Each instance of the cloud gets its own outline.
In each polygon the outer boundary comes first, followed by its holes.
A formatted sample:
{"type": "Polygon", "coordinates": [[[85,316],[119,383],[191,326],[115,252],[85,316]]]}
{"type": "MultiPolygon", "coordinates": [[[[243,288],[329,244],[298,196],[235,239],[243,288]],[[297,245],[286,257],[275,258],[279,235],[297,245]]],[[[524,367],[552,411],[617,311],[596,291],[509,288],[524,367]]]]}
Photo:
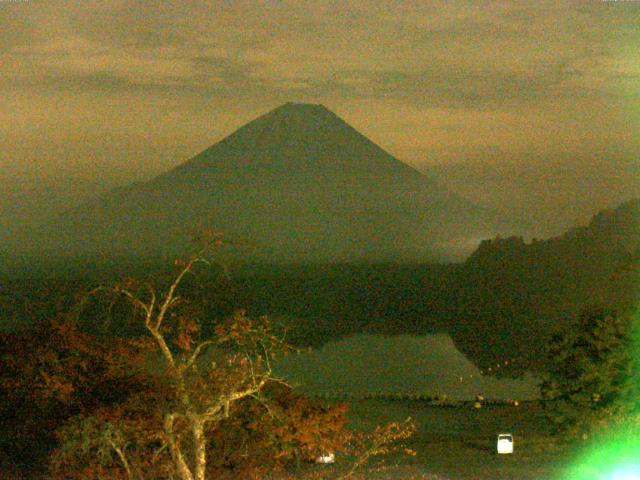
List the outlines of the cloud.
{"type": "Polygon", "coordinates": [[[172,127],[187,136],[187,125],[194,136],[203,134],[197,123],[213,116],[226,119],[209,128],[220,135],[285,100],[321,102],[360,122],[357,126],[382,143],[445,148],[450,145],[512,144],[513,148],[528,148],[538,135],[550,145],[564,143],[587,128],[581,118],[585,114],[600,127],[592,129],[601,142],[619,139],[629,99],[637,98],[640,74],[635,47],[639,40],[640,6],[627,2],[594,2],[579,4],[567,1],[456,1],[365,0],[349,2],[248,0],[206,1],[92,0],[33,1],[0,3],[0,42],[0,91],[15,104],[10,113],[0,113],[0,129],[12,129],[14,136],[51,126],[49,134],[73,138],[72,129],[63,135],[55,132],[67,126],[55,109],[46,107],[50,102],[105,112],[101,122],[81,111],[64,110],[65,114],[90,120],[97,129],[106,124],[135,137],[156,120],[159,112],[189,121],[172,127]],[[139,119],[132,125],[124,121],[129,115],[139,119]]]}
{"type": "Polygon", "coordinates": [[[128,90],[146,84],[150,89],[168,86],[186,91],[227,92],[261,88],[264,97],[302,93],[330,98],[391,97],[429,105],[476,106],[536,101],[543,95],[577,95],[580,88],[607,94],[615,83],[606,81],[615,71],[599,69],[591,60],[595,50],[614,64],[615,52],[605,52],[608,41],[618,44],[633,33],[628,27],[637,16],[594,7],[580,10],[558,2],[483,2],[456,2],[364,1],[345,4],[325,1],[305,2],[253,2],[221,1],[201,2],[104,0],[99,2],[77,1],[2,5],[0,17],[13,27],[0,35],[5,88],[15,88],[20,80],[33,89],[40,81],[45,89],[55,79],[91,90],[104,88],[128,90]],[[619,28],[607,29],[613,17],[619,28]],[[606,78],[596,85],[591,77],[606,78]]]}

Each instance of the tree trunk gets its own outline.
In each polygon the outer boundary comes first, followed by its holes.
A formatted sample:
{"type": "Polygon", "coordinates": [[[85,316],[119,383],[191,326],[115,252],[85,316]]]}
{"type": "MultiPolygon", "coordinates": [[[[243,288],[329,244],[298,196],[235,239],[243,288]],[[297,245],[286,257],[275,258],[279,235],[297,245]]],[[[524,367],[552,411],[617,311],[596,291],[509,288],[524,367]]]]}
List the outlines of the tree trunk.
{"type": "Polygon", "coordinates": [[[194,452],[195,480],[205,480],[206,464],[206,439],[204,433],[204,422],[199,419],[198,420],[194,420],[192,429],[194,441],[194,452]]]}
{"type": "Polygon", "coordinates": [[[176,442],[175,436],[173,431],[174,415],[167,415],[165,418],[165,423],[164,428],[173,462],[176,468],[177,474],[180,480],[194,480],[193,475],[185,460],[179,445],[176,442]]]}

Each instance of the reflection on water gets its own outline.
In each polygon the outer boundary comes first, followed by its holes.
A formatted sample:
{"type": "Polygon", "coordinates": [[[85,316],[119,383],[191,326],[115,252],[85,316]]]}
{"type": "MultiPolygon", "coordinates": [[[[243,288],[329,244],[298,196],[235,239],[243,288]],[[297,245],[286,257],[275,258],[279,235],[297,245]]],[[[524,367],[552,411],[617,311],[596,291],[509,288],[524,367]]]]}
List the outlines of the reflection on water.
{"type": "Polygon", "coordinates": [[[276,369],[279,374],[309,393],[325,395],[343,394],[358,397],[372,394],[443,395],[454,400],[472,400],[479,394],[488,399],[507,399],[530,400],[539,397],[538,380],[529,374],[517,379],[502,379],[486,376],[457,349],[449,336],[444,334],[417,336],[402,335],[390,336],[360,334],[330,342],[318,349],[286,357],[278,361],[276,369]]]}

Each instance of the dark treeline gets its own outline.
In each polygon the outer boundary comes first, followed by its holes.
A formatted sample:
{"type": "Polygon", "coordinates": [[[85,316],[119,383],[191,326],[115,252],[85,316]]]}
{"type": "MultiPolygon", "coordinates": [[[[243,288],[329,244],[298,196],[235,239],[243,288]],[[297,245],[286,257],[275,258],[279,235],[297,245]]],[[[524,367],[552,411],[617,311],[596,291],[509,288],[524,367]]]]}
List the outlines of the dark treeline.
{"type": "MultiPolygon", "coordinates": [[[[358,332],[397,334],[449,333],[460,350],[481,367],[488,367],[509,359],[513,371],[540,367],[541,354],[550,335],[571,327],[583,308],[596,305],[625,313],[634,307],[638,282],[639,237],[637,228],[638,202],[628,202],[617,209],[596,214],[590,225],[549,240],[526,243],[519,237],[501,238],[483,242],[466,262],[458,264],[401,264],[379,263],[268,265],[215,264],[201,267],[185,284],[194,307],[209,326],[242,307],[252,315],[268,315],[274,323],[286,328],[288,340],[298,345],[318,345],[335,338],[358,332]]],[[[108,284],[128,276],[140,279],[169,277],[173,272],[166,262],[148,260],[144,262],[106,265],[67,266],[66,270],[33,271],[28,275],[7,275],[1,280],[2,329],[8,330],[30,325],[77,305],[83,293],[100,284],[108,284]]],[[[127,333],[127,321],[111,308],[95,304],[82,312],[82,319],[90,329],[107,334],[127,333]]]]}

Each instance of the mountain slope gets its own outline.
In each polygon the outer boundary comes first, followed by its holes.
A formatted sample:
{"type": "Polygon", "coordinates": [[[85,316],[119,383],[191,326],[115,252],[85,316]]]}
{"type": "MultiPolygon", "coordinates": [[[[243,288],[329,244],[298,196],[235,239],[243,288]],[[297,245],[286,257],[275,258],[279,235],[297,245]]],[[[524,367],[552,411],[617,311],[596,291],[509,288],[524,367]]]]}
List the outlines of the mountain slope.
{"type": "Polygon", "coordinates": [[[561,236],[526,244],[520,237],[498,238],[482,242],[478,249],[461,267],[448,284],[452,297],[452,312],[448,315],[458,321],[456,331],[452,336],[461,350],[480,364],[489,364],[504,355],[525,357],[532,364],[540,359],[551,333],[565,331],[573,326],[580,312],[588,308],[600,307],[614,310],[623,315],[636,310],[640,275],[640,200],[631,200],[614,209],[602,211],[593,217],[589,225],[573,229],[561,236]]]}
{"type": "Polygon", "coordinates": [[[491,232],[480,220],[480,211],[464,199],[450,193],[415,170],[391,156],[323,106],[288,103],[258,118],[176,168],[144,184],[136,184],[114,191],[55,220],[55,228],[46,230],[40,241],[48,251],[90,256],[100,252],[141,257],[185,252],[190,231],[205,227],[219,229],[236,242],[235,253],[245,259],[289,262],[297,261],[384,260],[428,260],[438,256],[438,245],[474,231],[491,232]]]}

